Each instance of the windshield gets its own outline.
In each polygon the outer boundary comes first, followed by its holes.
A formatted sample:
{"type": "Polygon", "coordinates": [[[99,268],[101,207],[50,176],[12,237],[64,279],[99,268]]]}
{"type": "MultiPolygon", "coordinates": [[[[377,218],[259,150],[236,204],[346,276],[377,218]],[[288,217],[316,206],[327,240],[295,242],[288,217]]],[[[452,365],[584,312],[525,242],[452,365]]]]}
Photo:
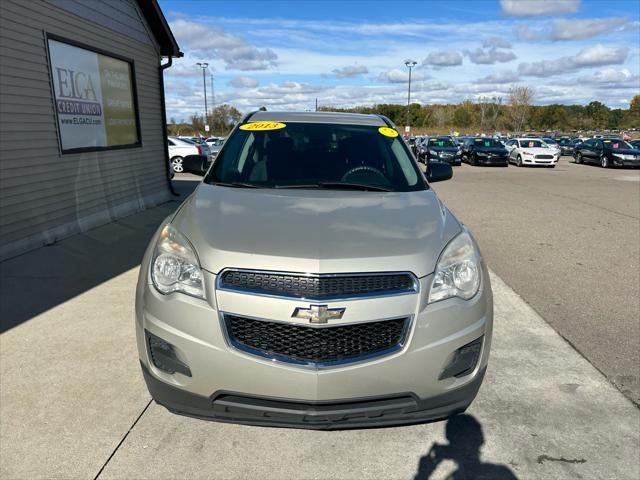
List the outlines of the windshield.
{"type": "Polygon", "coordinates": [[[429,146],[438,147],[453,147],[457,146],[448,138],[442,139],[431,138],[433,139],[429,139],[429,146]]]}
{"type": "Polygon", "coordinates": [[[474,139],[474,144],[478,147],[482,148],[497,147],[502,147],[502,144],[496,140],[492,138],[478,138],[474,139]]]}
{"type": "Polygon", "coordinates": [[[543,138],[544,142],[550,145],[554,145],[558,143],[554,140],[550,138],[543,138]]]}
{"type": "Polygon", "coordinates": [[[227,140],[212,169],[205,179],[206,183],[240,187],[283,188],[353,188],[365,190],[404,191],[423,190],[427,188],[422,174],[408,152],[407,146],[395,130],[383,128],[368,126],[304,123],[290,123],[279,128],[264,131],[236,129],[227,140]]]}
{"type": "Polygon", "coordinates": [[[549,148],[543,141],[536,139],[525,139],[527,140],[522,140],[518,143],[520,143],[520,147],[525,148],[549,148]]]}

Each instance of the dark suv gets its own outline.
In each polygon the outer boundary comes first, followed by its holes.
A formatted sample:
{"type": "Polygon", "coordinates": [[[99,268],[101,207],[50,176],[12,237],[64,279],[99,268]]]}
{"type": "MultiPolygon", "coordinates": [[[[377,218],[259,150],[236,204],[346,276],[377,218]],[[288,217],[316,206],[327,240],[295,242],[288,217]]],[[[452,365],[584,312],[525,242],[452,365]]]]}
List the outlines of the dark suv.
{"type": "Polygon", "coordinates": [[[589,139],[575,147],[574,155],[575,163],[591,163],[598,164],[605,169],[612,166],[625,166],[640,167],[640,149],[634,147],[623,139],[606,138],[604,139],[589,139]]]}

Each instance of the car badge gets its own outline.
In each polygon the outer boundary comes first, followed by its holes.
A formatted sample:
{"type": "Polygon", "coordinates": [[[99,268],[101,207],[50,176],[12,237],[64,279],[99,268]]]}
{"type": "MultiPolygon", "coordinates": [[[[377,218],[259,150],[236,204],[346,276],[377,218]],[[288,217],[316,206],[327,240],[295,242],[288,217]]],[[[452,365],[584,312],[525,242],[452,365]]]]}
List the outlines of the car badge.
{"type": "Polygon", "coordinates": [[[298,307],[293,311],[292,317],[295,318],[308,319],[311,324],[327,324],[329,320],[341,319],[346,309],[344,308],[330,308],[326,305],[310,305],[310,308],[304,308],[298,307]]]}

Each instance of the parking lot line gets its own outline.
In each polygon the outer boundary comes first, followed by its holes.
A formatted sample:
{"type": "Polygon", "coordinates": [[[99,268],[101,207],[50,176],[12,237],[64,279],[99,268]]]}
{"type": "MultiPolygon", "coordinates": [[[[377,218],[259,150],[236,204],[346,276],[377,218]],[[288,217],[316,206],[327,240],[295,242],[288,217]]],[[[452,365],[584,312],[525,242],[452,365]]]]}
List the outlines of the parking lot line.
{"type": "Polygon", "coordinates": [[[405,427],[327,432],[243,426],[209,422],[174,415],[154,403],[143,416],[102,472],[99,478],[245,478],[282,479],[447,478],[455,469],[464,468],[468,478],[476,478],[484,472],[507,478],[564,478],[635,479],[640,476],[638,460],[640,412],[512,290],[494,274],[495,314],[494,344],[486,380],[475,402],[464,416],[449,421],[405,427]]]}

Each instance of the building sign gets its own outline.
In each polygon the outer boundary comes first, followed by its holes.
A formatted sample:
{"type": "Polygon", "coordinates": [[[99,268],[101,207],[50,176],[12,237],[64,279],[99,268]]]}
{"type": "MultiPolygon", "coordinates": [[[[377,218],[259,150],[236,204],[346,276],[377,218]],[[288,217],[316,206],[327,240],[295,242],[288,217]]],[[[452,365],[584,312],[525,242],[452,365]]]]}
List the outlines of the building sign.
{"type": "Polygon", "coordinates": [[[136,107],[134,95],[132,66],[130,62],[48,38],[48,44],[55,104],[60,140],[63,152],[81,149],[96,149],[123,146],[134,146],[139,144],[139,137],[136,107]]]}

